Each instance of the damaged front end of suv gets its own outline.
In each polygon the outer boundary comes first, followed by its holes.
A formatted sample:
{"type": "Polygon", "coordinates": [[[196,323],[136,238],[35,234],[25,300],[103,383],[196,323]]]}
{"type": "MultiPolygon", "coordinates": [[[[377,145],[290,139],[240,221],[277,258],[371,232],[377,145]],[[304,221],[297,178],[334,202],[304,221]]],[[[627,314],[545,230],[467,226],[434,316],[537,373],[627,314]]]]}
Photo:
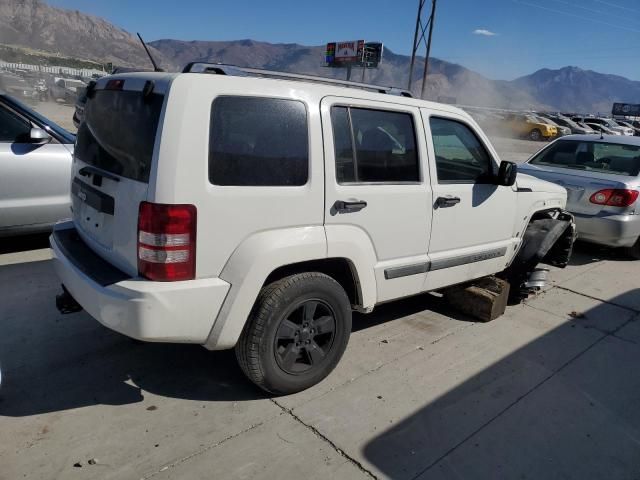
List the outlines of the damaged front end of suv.
{"type": "Polygon", "coordinates": [[[543,288],[546,282],[549,269],[537,265],[544,264],[562,268],[566,267],[569,263],[577,233],[575,221],[573,215],[564,209],[553,209],[536,213],[531,219],[523,234],[520,248],[510,265],[501,276],[511,284],[510,295],[512,301],[519,301],[525,299],[531,294],[543,288]]]}

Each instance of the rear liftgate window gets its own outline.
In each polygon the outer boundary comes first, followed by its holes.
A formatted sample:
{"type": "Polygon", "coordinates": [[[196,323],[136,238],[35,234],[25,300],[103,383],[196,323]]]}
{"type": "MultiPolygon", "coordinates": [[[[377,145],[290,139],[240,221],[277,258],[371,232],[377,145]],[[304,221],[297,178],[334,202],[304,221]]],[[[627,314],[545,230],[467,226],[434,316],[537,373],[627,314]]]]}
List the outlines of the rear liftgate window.
{"type": "Polygon", "coordinates": [[[84,162],[114,174],[138,181],[148,183],[154,147],[164,96],[159,94],[150,94],[145,97],[140,91],[112,90],[97,90],[94,97],[88,101],[85,112],[85,121],[78,131],[75,156],[84,162]]]}
{"type": "Polygon", "coordinates": [[[308,179],[309,143],[306,108],[302,102],[294,100],[250,97],[220,97],[213,101],[211,114],[209,158],[209,179],[212,184],[224,186],[300,186],[306,184],[308,179]]]}

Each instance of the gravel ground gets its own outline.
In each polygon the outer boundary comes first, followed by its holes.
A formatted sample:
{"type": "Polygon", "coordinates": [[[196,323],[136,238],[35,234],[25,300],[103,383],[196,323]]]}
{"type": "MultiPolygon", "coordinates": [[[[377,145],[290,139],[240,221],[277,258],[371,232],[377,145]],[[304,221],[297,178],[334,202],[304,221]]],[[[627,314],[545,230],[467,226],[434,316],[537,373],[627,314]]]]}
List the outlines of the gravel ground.
{"type": "Polygon", "coordinates": [[[71,105],[61,104],[54,102],[41,102],[32,107],[38,112],[74,134],[76,130],[72,120],[74,110],[74,106],[71,105]]]}

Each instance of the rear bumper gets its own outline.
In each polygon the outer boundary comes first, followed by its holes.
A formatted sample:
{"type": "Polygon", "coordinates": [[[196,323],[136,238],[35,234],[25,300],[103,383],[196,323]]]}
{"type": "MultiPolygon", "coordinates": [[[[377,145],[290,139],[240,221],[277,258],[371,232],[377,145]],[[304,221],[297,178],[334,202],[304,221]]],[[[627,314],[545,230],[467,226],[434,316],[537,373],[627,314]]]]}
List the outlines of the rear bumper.
{"type": "Polygon", "coordinates": [[[72,221],[56,225],[50,239],[55,270],[63,284],[76,301],[94,318],[107,327],[130,337],[145,341],[205,344],[217,315],[231,286],[219,278],[202,279],[180,282],[155,282],[139,278],[130,278],[96,255],[76,236],[72,221]]]}
{"type": "Polygon", "coordinates": [[[578,231],[578,239],[612,247],[628,247],[633,246],[640,236],[640,215],[618,215],[602,214],[594,216],[575,214],[574,213],[578,231]]]}

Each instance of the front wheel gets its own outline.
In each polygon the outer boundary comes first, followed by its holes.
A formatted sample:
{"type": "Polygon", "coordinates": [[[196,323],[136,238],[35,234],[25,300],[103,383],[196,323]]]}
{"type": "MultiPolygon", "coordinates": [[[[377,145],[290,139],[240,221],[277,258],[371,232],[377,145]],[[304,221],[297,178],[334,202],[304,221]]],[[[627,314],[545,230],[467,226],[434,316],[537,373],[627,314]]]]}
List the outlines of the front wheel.
{"type": "Polygon", "coordinates": [[[530,139],[534,141],[538,141],[542,139],[542,135],[540,130],[538,129],[534,129],[530,132],[529,137],[530,139]]]}
{"type": "Polygon", "coordinates": [[[320,382],[333,370],[345,351],[351,330],[351,311],[349,299],[344,290],[333,278],[318,272],[308,272],[290,276],[266,286],[262,289],[236,347],[236,356],[243,371],[252,382],[272,394],[289,394],[299,392],[320,382]]]}

